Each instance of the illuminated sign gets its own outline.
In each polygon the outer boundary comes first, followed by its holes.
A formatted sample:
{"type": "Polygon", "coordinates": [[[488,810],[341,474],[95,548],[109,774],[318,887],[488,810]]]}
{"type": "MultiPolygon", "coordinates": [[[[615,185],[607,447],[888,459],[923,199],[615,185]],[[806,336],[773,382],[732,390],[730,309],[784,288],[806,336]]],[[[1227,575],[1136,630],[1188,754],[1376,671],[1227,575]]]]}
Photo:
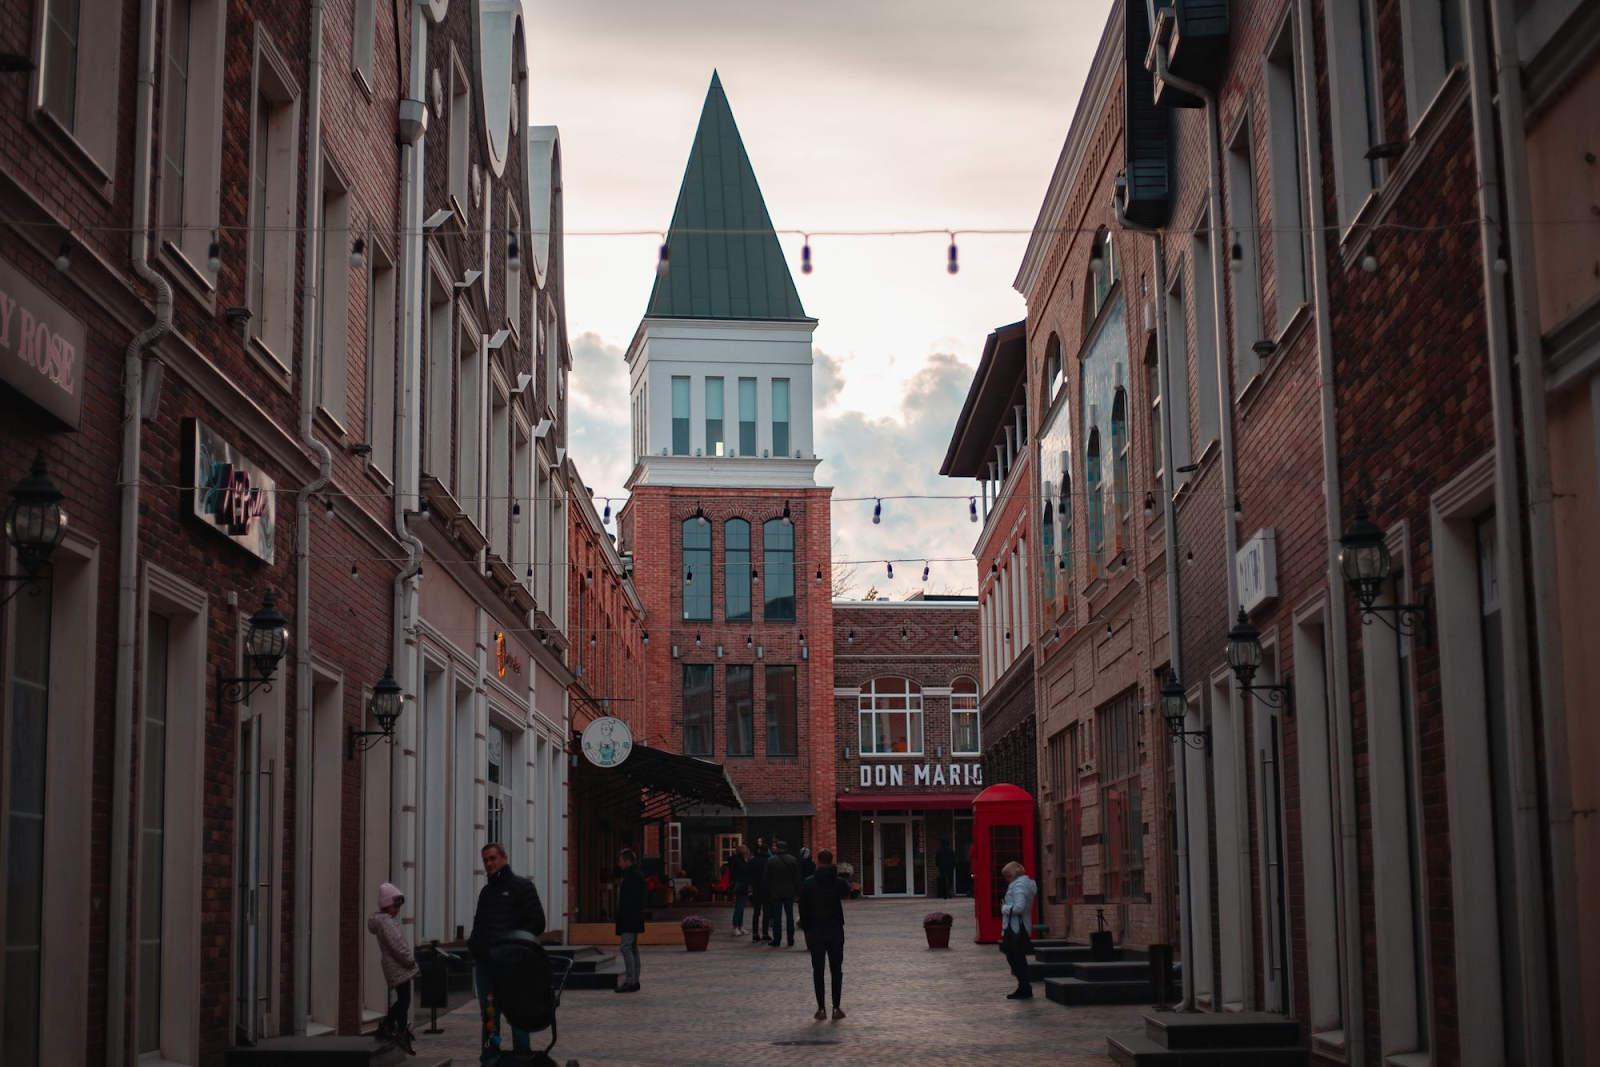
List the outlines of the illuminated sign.
{"type": "Polygon", "coordinates": [[[185,451],[184,474],[192,514],[269,565],[273,562],[276,530],[276,482],[269,475],[198,419],[185,419],[184,447],[185,451]]]}
{"type": "Polygon", "coordinates": [[[982,768],[980,763],[920,764],[864,764],[860,766],[859,783],[862,788],[900,786],[906,785],[906,768],[910,765],[912,782],[916,786],[982,786],[982,768]]]}
{"type": "Polygon", "coordinates": [[[519,658],[507,652],[505,636],[504,631],[496,631],[495,637],[496,676],[502,679],[506,677],[508,670],[513,674],[520,675],[522,666],[519,658]]]}

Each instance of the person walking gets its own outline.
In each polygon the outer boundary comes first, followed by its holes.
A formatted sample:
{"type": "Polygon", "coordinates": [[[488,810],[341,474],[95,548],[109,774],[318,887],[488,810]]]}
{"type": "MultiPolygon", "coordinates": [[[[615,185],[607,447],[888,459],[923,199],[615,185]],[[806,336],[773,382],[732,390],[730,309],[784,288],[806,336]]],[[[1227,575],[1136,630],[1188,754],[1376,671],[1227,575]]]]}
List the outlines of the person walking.
{"type": "Polygon", "coordinates": [[[799,893],[799,924],[803,930],[812,965],[814,988],[817,1006],[814,1018],[821,1021],[827,1017],[824,998],[824,962],[828,965],[832,978],[832,1019],[837,1020],[846,1017],[841,1007],[842,987],[842,959],[844,944],[844,919],[842,903],[849,893],[848,884],[838,876],[831,851],[822,848],[817,854],[818,865],[815,873],[804,880],[799,893]]]}
{"type": "Polygon", "coordinates": [[[758,838],[757,849],[746,865],[746,872],[752,909],[751,922],[752,933],[751,938],[752,942],[758,942],[765,939],[765,925],[767,905],[767,891],[765,881],[765,868],[769,858],[763,842],[758,838]]]}
{"type": "MultiPolygon", "coordinates": [[[[530,880],[513,874],[504,844],[492,842],[482,848],[481,857],[487,878],[478,898],[469,945],[474,962],[474,977],[480,1008],[481,1027],[479,1064],[483,1067],[498,1061],[502,1037],[495,1007],[490,951],[503,935],[518,930],[527,931],[536,937],[544,933],[546,926],[545,913],[536,888],[530,880]]],[[[529,1032],[512,1027],[513,1048],[519,1052],[530,1051],[529,1032]]]]}
{"type": "Polygon", "coordinates": [[[818,864],[813,860],[811,850],[807,847],[803,847],[800,852],[798,861],[801,883],[802,887],[805,880],[813,875],[818,868],[818,864]]]}
{"type": "Polygon", "coordinates": [[[956,855],[949,838],[942,838],[935,856],[935,863],[938,873],[938,896],[943,899],[949,899],[952,895],[955,883],[956,865],[956,855]]]}
{"type": "Polygon", "coordinates": [[[409,1019],[412,980],[420,974],[412,948],[406,939],[396,918],[406,899],[396,886],[384,882],[379,888],[379,909],[368,918],[368,929],[377,939],[385,982],[394,995],[394,1000],[375,1035],[379,1041],[393,1040],[410,1055],[416,1055],[409,1019]]]}
{"type": "Polygon", "coordinates": [[[1028,972],[1028,956],[1032,946],[1029,930],[1037,888],[1036,883],[1026,874],[1022,863],[1013,861],[1002,868],[1002,874],[1009,882],[1001,907],[1001,914],[1003,922],[1001,946],[1013,974],[1017,979],[1018,985],[1015,991],[1007,995],[1007,999],[1031,999],[1034,995],[1028,972]]]}
{"type": "Polygon", "coordinates": [[[747,898],[749,894],[748,873],[748,849],[742,844],[738,844],[730,857],[728,866],[730,883],[734,904],[732,935],[736,937],[745,935],[743,923],[747,898]]]}
{"type": "Polygon", "coordinates": [[[620,937],[620,952],[625,968],[624,982],[614,989],[618,994],[640,991],[640,959],[638,947],[638,935],[644,932],[645,880],[637,865],[636,853],[626,848],[619,853],[618,862],[622,875],[616,912],[615,931],[620,937]]]}
{"type": "Polygon", "coordinates": [[[787,946],[793,948],[795,929],[794,905],[801,883],[799,862],[788,852],[786,842],[779,841],[774,844],[775,854],[769,860],[764,870],[768,899],[767,912],[770,935],[769,945],[773,948],[781,947],[783,930],[780,915],[787,920],[787,946]]]}

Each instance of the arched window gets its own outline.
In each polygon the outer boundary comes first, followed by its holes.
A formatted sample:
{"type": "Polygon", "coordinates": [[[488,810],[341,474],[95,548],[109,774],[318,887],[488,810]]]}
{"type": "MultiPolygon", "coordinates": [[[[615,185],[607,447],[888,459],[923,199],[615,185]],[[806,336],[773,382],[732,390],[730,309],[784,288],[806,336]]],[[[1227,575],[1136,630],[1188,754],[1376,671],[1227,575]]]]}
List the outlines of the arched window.
{"type": "Polygon", "coordinates": [[[953,681],[951,689],[951,756],[981,756],[980,720],[977,684],[972,678],[962,677],[953,681]]]}
{"type": "Polygon", "coordinates": [[[1044,411],[1048,412],[1065,384],[1065,375],[1059,338],[1053,332],[1047,343],[1045,362],[1045,370],[1044,411]]]}
{"type": "Polygon", "coordinates": [[[1156,346],[1152,337],[1146,362],[1147,395],[1149,399],[1149,417],[1148,430],[1154,491],[1151,495],[1157,513],[1164,506],[1166,489],[1164,478],[1164,451],[1161,424],[1162,395],[1156,346]]]}
{"type": "Polygon", "coordinates": [[[1120,553],[1132,540],[1125,538],[1125,526],[1131,514],[1130,501],[1129,464],[1130,444],[1126,418],[1126,391],[1119,387],[1114,394],[1111,418],[1111,442],[1113,473],[1114,536],[1116,541],[1116,551],[1120,553]]]}
{"type": "Polygon", "coordinates": [[[709,523],[703,517],[686,519],[682,525],[682,544],[683,572],[682,577],[683,619],[693,621],[709,621],[712,616],[711,533],[709,523]]]}
{"type": "Polygon", "coordinates": [[[742,518],[731,518],[724,525],[725,619],[729,621],[750,621],[752,617],[752,588],[750,524],[742,518]]]}
{"type": "Polygon", "coordinates": [[[1103,480],[1101,470],[1101,449],[1098,427],[1090,429],[1086,454],[1086,467],[1088,522],[1088,542],[1091,565],[1098,561],[1100,551],[1104,542],[1104,517],[1103,480]]]}
{"type": "Polygon", "coordinates": [[[859,698],[859,727],[860,751],[862,755],[921,754],[923,750],[923,700],[920,684],[902,677],[886,677],[871,680],[862,687],[859,698]]]}
{"type": "Polygon", "coordinates": [[[1096,233],[1094,244],[1091,248],[1090,276],[1086,285],[1086,315],[1085,330],[1092,326],[1108,298],[1113,285],[1117,278],[1117,267],[1113,242],[1109,231],[1102,229],[1096,233]]]}
{"type": "Polygon", "coordinates": [[[1062,481],[1057,510],[1057,521],[1059,528],[1060,561],[1057,569],[1062,573],[1062,601],[1060,610],[1064,612],[1070,607],[1075,577],[1073,538],[1073,501],[1070,452],[1063,452],[1061,456],[1062,470],[1062,481]]]}
{"type": "Polygon", "coordinates": [[[763,617],[765,621],[795,621],[796,615],[794,564],[794,526],[779,518],[766,521],[763,526],[764,552],[763,563],[765,599],[763,617]]]}
{"type": "Polygon", "coordinates": [[[1056,546],[1055,527],[1056,523],[1052,496],[1054,487],[1052,481],[1046,480],[1043,485],[1043,495],[1040,527],[1042,555],[1041,575],[1043,586],[1043,598],[1047,605],[1052,603],[1056,595],[1056,546]]]}

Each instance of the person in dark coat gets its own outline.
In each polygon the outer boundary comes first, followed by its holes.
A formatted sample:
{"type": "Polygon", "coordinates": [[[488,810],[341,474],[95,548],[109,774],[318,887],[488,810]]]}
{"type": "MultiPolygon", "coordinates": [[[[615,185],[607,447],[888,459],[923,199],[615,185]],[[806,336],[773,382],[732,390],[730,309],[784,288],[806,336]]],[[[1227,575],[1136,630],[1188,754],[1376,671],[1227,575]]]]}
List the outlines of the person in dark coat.
{"type": "Polygon", "coordinates": [[[819,865],[815,873],[802,883],[799,899],[799,919],[811,957],[817,1007],[814,1018],[821,1020],[827,1017],[824,1001],[824,961],[828,964],[832,977],[832,1018],[836,1020],[846,1017],[840,1006],[842,991],[842,958],[844,943],[844,919],[842,903],[849,893],[848,883],[839,877],[831,851],[824,849],[816,854],[819,865]]]}
{"type": "Polygon", "coordinates": [[[623,849],[618,855],[618,864],[622,874],[617,901],[615,931],[620,936],[620,952],[625,968],[624,982],[614,990],[618,993],[637,992],[640,988],[640,958],[638,948],[638,935],[644,932],[645,880],[638,868],[636,854],[630,849],[623,849]]]}
{"type": "Polygon", "coordinates": [[[810,877],[817,871],[817,864],[811,857],[811,849],[802,847],[798,860],[802,886],[805,879],[810,877]]]}
{"type": "Polygon", "coordinates": [[[765,867],[769,858],[768,854],[762,842],[758,839],[757,849],[746,865],[746,871],[752,910],[751,924],[753,932],[751,936],[752,942],[764,940],[764,926],[767,903],[767,893],[764,877],[765,867]]]}
{"type": "MultiPolygon", "coordinates": [[[[505,934],[520,930],[539,936],[546,930],[546,916],[536,888],[531,880],[515,875],[511,869],[504,845],[493,841],[483,848],[481,855],[487,878],[478,898],[469,945],[473,959],[482,1028],[481,1033],[480,1066],[497,1062],[500,1053],[501,1035],[493,1000],[492,973],[489,966],[491,949],[505,934]]],[[[513,1046],[516,1051],[529,1051],[530,1043],[528,1032],[512,1027],[513,1046]]]]}
{"type": "Polygon", "coordinates": [[[747,898],[750,890],[748,878],[748,849],[741,843],[734,850],[730,857],[728,866],[731,891],[734,903],[734,909],[732,923],[733,927],[732,934],[737,937],[745,934],[743,923],[747,898]]]}
{"type": "Polygon", "coordinates": [[[770,936],[769,945],[774,948],[782,946],[782,920],[787,918],[787,945],[793,948],[795,928],[794,904],[802,881],[798,860],[788,852],[786,842],[779,841],[774,844],[775,854],[768,860],[763,872],[768,900],[766,914],[770,936]]]}
{"type": "Polygon", "coordinates": [[[949,838],[942,838],[935,856],[935,863],[938,873],[938,894],[940,898],[947,899],[951,897],[954,889],[956,870],[956,855],[949,838]]]}

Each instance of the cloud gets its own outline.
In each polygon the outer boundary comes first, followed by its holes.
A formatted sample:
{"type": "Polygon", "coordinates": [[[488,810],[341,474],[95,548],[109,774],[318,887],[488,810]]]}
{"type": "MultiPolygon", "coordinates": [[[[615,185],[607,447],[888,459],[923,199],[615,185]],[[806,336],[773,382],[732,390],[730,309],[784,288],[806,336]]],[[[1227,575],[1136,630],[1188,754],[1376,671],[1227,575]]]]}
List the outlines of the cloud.
{"type": "Polygon", "coordinates": [[[628,402],[629,384],[623,349],[606,343],[595,333],[585,332],[572,340],[573,369],[569,378],[569,450],[587,485],[599,493],[619,492],[632,468],[630,452],[631,422],[628,402]]]}
{"type": "Polygon", "coordinates": [[[819,349],[813,349],[813,388],[814,410],[820,412],[828,410],[840,396],[843,388],[843,370],[841,360],[819,349]]]}

